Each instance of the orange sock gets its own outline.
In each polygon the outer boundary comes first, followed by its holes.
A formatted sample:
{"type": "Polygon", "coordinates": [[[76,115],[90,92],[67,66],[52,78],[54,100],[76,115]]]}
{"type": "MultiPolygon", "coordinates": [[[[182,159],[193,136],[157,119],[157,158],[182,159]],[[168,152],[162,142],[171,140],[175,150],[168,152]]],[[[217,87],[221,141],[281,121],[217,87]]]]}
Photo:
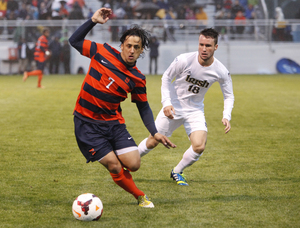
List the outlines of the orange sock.
{"type": "Polygon", "coordinates": [[[42,72],[41,74],[38,75],[38,87],[41,87],[41,83],[43,76],[42,72]]]}
{"type": "Polygon", "coordinates": [[[131,172],[125,171],[122,167],[122,170],[117,174],[110,173],[115,183],[126,191],[132,194],[136,199],[141,195],[145,195],[142,191],[137,188],[134,182],[130,173],[131,172]]]}

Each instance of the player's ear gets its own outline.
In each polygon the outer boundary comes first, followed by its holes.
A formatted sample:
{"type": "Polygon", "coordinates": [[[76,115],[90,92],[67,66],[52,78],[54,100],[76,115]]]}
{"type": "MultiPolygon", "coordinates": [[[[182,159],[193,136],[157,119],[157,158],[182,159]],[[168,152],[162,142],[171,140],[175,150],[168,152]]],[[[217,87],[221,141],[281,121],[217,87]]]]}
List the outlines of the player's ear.
{"type": "Polygon", "coordinates": [[[218,46],[218,44],[215,45],[215,50],[217,50],[218,46]]]}

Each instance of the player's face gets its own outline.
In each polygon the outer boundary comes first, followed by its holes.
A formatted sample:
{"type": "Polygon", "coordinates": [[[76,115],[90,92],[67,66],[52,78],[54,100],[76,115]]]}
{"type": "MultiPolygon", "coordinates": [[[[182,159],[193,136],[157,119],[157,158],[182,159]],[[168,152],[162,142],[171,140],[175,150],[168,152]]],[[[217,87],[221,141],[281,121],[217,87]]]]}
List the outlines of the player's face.
{"type": "Polygon", "coordinates": [[[121,51],[122,49],[121,55],[122,59],[129,65],[134,65],[136,61],[140,55],[143,51],[141,39],[137,36],[128,36],[125,40],[123,44],[121,44],[121,51]]]}
{"type": "Polygon", "coordinates": [[[208,65],[212,64],[213,60],[214,51],[217,50],[218,45],[217,44],[215,45],[214,39],[210,37],[206,37],[202,35],[200,35],[199,38],[199,44],[198,48],[199,56],[199,60],[200,64],[208,65]]]}

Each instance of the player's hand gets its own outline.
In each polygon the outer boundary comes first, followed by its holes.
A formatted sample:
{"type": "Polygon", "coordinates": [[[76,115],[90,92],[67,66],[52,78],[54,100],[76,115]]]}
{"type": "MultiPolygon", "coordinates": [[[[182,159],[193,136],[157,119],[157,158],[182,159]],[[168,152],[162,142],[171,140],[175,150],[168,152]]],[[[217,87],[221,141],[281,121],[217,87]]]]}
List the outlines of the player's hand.
{"type": "Polygon", "coordinates": [[[101,8],[97,10],[92,17],[93,18],[91,18],[94,23],[98,23],[102,24],[106,23],[109,19],[109,17],[112,13],[112,10],[109,8],[101,8]]]}
{"type": "Polygon", "coordinates": [[[173,106],[172,105],[164,107],[163,111],[165,116],[169,118],[169,119],[173,119],[175,117],[172,115],[175,115],[175,110],[173,106]]]}
{"type": "Polygon", "coordinates": [[[155,140],[163,144],[166,148],[170,149],[170,147],[175,148],[176,148],[176,145],[171,142],[167,137],[159,133],[157,133],[153,136],[155,140]]]}
{"type": "Polygon", "coordinates": [[[222,122],[225,127],[224,132],[225,130],[225,134],[229,132],[231,128],[231,126],[229,120],[228,120],[224,118],[223,117],[222,122]]]}

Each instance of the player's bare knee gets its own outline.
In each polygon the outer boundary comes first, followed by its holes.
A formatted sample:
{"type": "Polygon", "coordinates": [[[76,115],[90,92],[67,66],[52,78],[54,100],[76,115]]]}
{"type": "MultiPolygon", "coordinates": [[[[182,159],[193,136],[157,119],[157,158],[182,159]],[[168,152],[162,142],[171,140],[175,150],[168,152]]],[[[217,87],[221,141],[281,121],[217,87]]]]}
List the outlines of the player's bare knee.
{"type": "Polygon", "coordinates": [[[118,174],[121,170],[122,168],[123,167],[119,164],[121,163],[109,163],[106,167],[110,173],[118,174]]]}
{"type": "Polygon", "coordinates": [[[205,144],[201,144],[199,145],[193,146],[193,151],[199,154],[202,154],[205,149],[205,144]]]}
{"type": "Polygon", "coordinates": [[[130,164],[130,167],[126,167],[132,172],[133,172],[137,171],[140,167],[140,162],[136,162],[132,164],[130,164]]]}

